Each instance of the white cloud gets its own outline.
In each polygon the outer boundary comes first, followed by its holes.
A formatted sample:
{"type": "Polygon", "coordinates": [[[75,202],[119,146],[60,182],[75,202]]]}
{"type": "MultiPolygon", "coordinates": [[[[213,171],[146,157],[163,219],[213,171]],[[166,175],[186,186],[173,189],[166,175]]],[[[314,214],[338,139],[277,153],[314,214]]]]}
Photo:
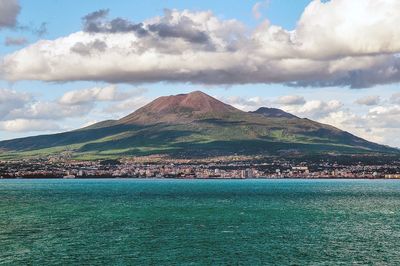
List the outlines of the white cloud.
{"type": "Polygon", "coordinates": [[[222,101],[244,111],[253,111],[261,107],[272,107],[279,108],[285,111],[293,114],[297,116],[304,117],[312,119],[320,119],[327,116],[332,113],[337,112],[343,109],[344,105],[341,101],[335,100],[324,101],[320,100],[309,100],[307,101],[304,97],[295,95],[288,95],[277,98],[276,100],[259,97],[242,97],[238,96],[222,97],[217,97],[222,101]]]}
{"type": "Polygon", "coordinates": [[[58,99],[51,101],[41,101],[31,98],[23,98],[29,96],[22,94],[17,94],[13,91],[5,91],[6,93],[0,94],[0,104],[3,101],[19,103],[19,105],[14,104],[7,109],[7,113],[0,120],[15,119],[38,119],[55,120],[79,117],[89,114],[96,106],[97,102],[109,101],[122,102],[117,105],[117,109],[125,103],[136,99],[140,99],[140,96],[148,90],[141,88],[123,91],[119,90],[114,86],[109,86],[107,87],[97,87],[79,90],[75,90],[67,92],[58,99]],[[21,99],[26,100],[22,102],[16,101],[21,99]],[[16,98],[13,102],[12,97],[16,98]]]}
{"type": "Polygon", "coordinates": [[[400,106],[392,106],[388,107],[379,106],[371,108],[366,114],[356,114],[349,111],[342,111],[331,113],[318,121],[333,125],[357,135],[368,140],[379,143],[390,145],[394,147],[400,147],[400,140],[397,135],[400,134],[400,126],[398,122],[400,119],[400,106]]]}
{"type": "Polygon", "coordinates": [[[70,91],[66,93],[60,98],[59,103],[67,105],[75,105],[80,104],[91,103],[97,101],[120,101],[128,98],[134,95],[142,94],[147,90],[141,89],[132,90],[128,92],[121,92],[117,87],[112,85],[112,86],[101,87],[97,87],[85,89],[70,91]]]}
{"type": "MultiPolygon", "coordinates": [[[[142,96],[147,90],[143,88],[124,90],[123,91],[114,86],[98,88],[100,87],[70,91],[66,93],[58,99],[47,101],[39,100],[28,94],[6,89],[0,89],[0,130],[5,131],[14,131],[23,132],[56,130],[61,128],[57,124],[66,120],[90,115],[97,107],[97,102],[115,102],[115,104],[107,108],[110,113],[117,113],[128,110],[130,105],[132,112],[147,101],[142,96]],[[136,105],[132,104],[136,101],[136,105]],[[39,130],[42,126],[43,130],[39,130]]],[[[62,128],[69,128],[64,126],[62,128]]]]}
{"type": "Polygon", "coordinates": [[[259,108],[260,107],[265,107],[271,105],[272,103],[271,101],[262,97],[257,96],[255,97],[250,97],[246,98],[246,97],[235,96],[232,96],[228,97],[215,97],[227,104],[234,106],[234,107],[244,111],[253,111],[259,108]]]}
{"type": "Polygon", "coordinates": [[[20,108],[25,106],[32,98],[29,94],[15,91],[15,90],[4,89],[0,89],[0,120],[6,116],[11,112],[17,108],[20,108]]]}
{"type": "Polygon", "coordinates": [[[17,132],[22,132],[43,131],[51,131],[59,129],[59,126],[55,123],[50,121],[44,120],[38,120],[20,119],[16,119],[14,120],[0,121],[0,130],[6,131],[17,132]]]}
{"type": "Polygon", "coordinates": [[[391,102],[396,104],[400,104],[400,93],[396,93],[392,95],[390,99],[391,102]]]}
{"type": "Polygon", "coordinates": [[[287,95],[279,98],[278,99],[276,102],[279,104],[284,105],[301,105],[305,104],[306,101],[305,101],[304,97],[296,95],[287,95]]]}
{"type": "Polygon", "coordinates": [[[366,96],[361,98],[357,100],[356,101],[357,104],[362,105],[371,106],[378,105],[380,102],[380,97],[375,95],[369,95],[371,96],[366,96]]]}
{"type": "Polygon", "coordinates": [[[337,112],[343,107],[343,103],[337,100],[324,101],[318,100],[311,100],[300,106],[292,105],[285,105],[281,107],[286,111],[301,117],[305,117],[313,119],[318,119],[326,116],[333,112],[337,112]]]}
{"type": "Polygon", "coordinates": [[[311,57],[320,58],[333,58],[355,56],[365,56],[377,54],[394,53],[398,52],[400,48],[400,34],[396,26],[400,18],[400,14],[396,11],[400,9],[400,2],[395,0],[339,0],[323,1],[313,0],[304,11],[298,23],[296,30],[297,40],[301,45],[301,50],[311,57]]]}
{"type": "Polygon", "coordinates": [[[77,105],[62,105],[57,102],[45,101],[37,101],[32,103],[22,108],[18,108],[13,110],[8,114],[7,118],[12,119],[22,118],[35,119],[39,119],[56,120],[68,118],[79,117],[83,115],[87,115],[94,107],[94,103],[85,104],[77,105]]]}
{"type": "Polygon", "coordinates": [[[252,31],[236,20],[222,20],[214,16],[210,11],[196,12],[171,10],[166,12],[164,16],[150,19],[138,24],[119,18],[107,20],[107,11],[90,14],[86,17],[85,31],[79,32],[54,40],[43,40],[6,56],[3,61],[3,76],[10,81],[28,79],[50,81],[88,80],[97,81],[137,83],[166,81],[171,82],[186,82],[207,84],[281,83],[286,82],[295,86],[340,86],[365,87],[400,81],[400,58],[395,56],[400,50],[400,33],[397,25],[400,18],[400,2],[392,0],[334,0],[321,2],[314,0],[307,6],[293,31],[265,22],[252,31]]]}
{"type": "Polygon", "coordinates": [[[104,111],[108,113],[118,114],[119,113],[131,113],[133,112],[151,101],[147,98],[142,96],[140,96],[136,97],[130,98],[120,102],[115,103],[105,108],[104,111]]]}

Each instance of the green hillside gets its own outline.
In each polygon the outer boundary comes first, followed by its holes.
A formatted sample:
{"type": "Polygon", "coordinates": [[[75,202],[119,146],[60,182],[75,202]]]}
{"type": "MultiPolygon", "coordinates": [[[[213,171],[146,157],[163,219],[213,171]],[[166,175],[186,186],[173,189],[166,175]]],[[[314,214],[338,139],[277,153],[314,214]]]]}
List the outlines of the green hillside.
{"type": "Polygon", "coordinates": [[[159,98],[128,116],[119,120],[102,122],[83,129],[58,134],[37,136],[0,142],[1,155],[2,159],[36,156],[45,156],[67,152],[76,158],[85,159],[108,158],[116,158],[126,156],[139,156],[155,154],[166,154],[172,157],[201,157],[238,154],[247,155],[276,155],[333,153],[342,154],[377,153],[398,153],[398,150],[367,141],[328,125],[321,124],[307,119],[302,119],[289,114],[285,115],[273,109],[273,114],[269,115],[265,107],[262,112],[247,113],[225,104],[201,92],[159,98]]]}

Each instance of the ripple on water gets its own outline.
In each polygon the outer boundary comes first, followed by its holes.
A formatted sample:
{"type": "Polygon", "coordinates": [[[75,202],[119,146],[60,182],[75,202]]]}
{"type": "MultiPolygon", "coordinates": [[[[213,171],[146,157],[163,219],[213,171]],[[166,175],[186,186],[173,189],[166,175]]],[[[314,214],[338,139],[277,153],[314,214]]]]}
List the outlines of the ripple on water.
{"type": "Polygon", "coordinates": [[[220,264],[243,264],[256,265],[272,263],[277,264],[400,264],[400,222],[400,182],[376,180],[0,180],[0,264],[220,264]]]}

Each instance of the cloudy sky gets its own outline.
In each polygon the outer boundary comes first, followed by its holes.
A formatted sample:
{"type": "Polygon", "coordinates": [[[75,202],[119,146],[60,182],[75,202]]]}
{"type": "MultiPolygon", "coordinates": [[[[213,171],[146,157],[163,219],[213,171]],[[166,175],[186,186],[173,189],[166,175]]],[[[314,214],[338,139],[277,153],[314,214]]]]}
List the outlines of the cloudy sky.
{"type": "Polygon", "coordinates": [[[278,107],[297,115],[333,125],[374,142],[400,147],[400,29],[400,1],[396,0],[304,0],[228,1],[200,0],[136,1],[114,0],[81,1],[75,0],[0,0],[0,140],[75,129],[99,121],[124,116],[159,96],[201,90],[243,110],[254,110],[261,106],[278,107]]]}

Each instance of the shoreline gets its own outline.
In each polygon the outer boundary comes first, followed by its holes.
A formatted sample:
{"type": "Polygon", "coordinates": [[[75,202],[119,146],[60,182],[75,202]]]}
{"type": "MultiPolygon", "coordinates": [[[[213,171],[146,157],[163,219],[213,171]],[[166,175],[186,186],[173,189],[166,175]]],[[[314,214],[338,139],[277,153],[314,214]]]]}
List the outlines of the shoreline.
{"type": "Polygon", "coordinates": [[[399,178],[346,178],[334,177],[310,178],[302,177],[272,178],[267,177],[265,178],[172,178],[164,177],[166,178],[160,177],[141,178],[131,177],[88,177],[84,178],[80,177],[71,178],[57,177],[22,177],[18,178],[12,177],[1,177],[0,180],[97,180],[101,179],[108,180],[400,180],[399,178]]]}

